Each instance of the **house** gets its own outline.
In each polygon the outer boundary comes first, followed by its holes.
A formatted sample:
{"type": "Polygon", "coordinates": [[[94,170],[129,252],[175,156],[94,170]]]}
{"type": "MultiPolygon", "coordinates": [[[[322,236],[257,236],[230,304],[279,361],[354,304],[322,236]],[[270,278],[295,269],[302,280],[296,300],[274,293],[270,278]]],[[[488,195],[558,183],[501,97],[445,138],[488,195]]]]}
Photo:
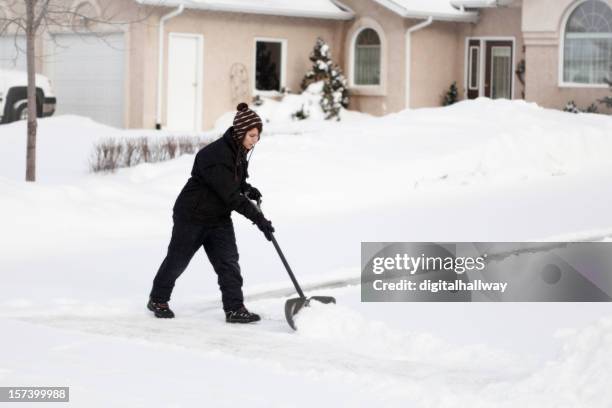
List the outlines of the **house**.
{"type": "MultiPolygon", "coordinates": [[[[549,108],[562,108],[571,99],[583,108],[610,92],[604,79],[612,76],[612,0],[268,0],[264,2],[244,0],[76,0],[69,6],[77,12],[69,27],[51,27],[38,37],[37,71],[50,76],[58,98],[57,114],[70,113],[87,115],[104,123],[127,128],[164,128],[190,131],[210,128],[221,114],[234,108],[239,101],[250,101],[255,95],[280,96],[285,88],[297,93],[302,78],[311,65],[308,57],[318,36],[328,41],[334,60],[345,70],[350,87],[352,109],[380,115],[407,109],[440,105],[441,97],[454,81],[463,99],[487,96],[493,98],[525,99],[549,108]],[[126,24],[106,24],[109,16],[126,24]]],[[[25,56],[15,52],[16,45],[24,49],[23,35],[0,36],[0,66],[25,67],[25,56]]],[[[12,11],[3,7],[0,15],[10,16],[12,11]]]]}

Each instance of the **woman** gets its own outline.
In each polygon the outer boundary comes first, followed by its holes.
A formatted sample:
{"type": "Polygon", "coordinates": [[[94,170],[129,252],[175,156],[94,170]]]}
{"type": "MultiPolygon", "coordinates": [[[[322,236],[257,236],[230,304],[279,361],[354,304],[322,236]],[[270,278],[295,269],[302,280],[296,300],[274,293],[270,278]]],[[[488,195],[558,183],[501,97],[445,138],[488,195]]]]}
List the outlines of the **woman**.
{"type": "Polygon", "coordinates": [[[256,224],[270,241],[274,230],[270,221],[266,219],[250,200],[261,199],[261,192],[246,182],[248,162],[246,156],[259,140],[262,130],[262,122],[259,116],[244,103],[239,103],[232,125],[222,137],[203,148],[196,154],[191,176],[177,198],[173,211],[174,224],[168,252],[155,277],[147,306],[158,318],[173,318],[174,314],[168,304],[176,280],[187,267],[195,253],[202,245],[217,275],[227,323],[248,323],[261,320],[257,314],[249,312],[243,304],[242,279],[238,262],[238,254],[233,226],[230,214],[235,210],[256,224]]]}

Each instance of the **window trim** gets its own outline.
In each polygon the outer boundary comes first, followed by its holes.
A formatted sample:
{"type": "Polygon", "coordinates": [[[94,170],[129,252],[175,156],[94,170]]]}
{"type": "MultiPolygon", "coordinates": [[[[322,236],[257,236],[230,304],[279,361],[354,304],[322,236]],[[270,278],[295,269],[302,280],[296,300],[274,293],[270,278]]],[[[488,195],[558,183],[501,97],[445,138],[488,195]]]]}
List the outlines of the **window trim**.
{"type": "MultiPolygon", "coordinates": [[[[565,39],[566,32],[569,19],[572,14],[577,8],[588,0],[582,0],[570,5],[566,11],[561,23],[558,51],[558,88],[566,88],[605,89],[609,88],[609,84],[590,84],[571,82],[565,82],[564,77],[564,61],[565,39]]],[[[609,4],[601,0],[595,0],[601,2],[607,6],[612,8],[609,4]]]]}
{"type": "Polygon", "coordinates": [[[375,28],[367,26],[363,26],[358,29],[354,34],[352,44],[351,74],[352,72],[350,86],[354,87],[365,88],[371,88],[380,87],[382,84],[382,50],[383,46],[381,37],[379,33],[375,28]],[[356,41],[360,34],[367,29],[371,29],[377,34],[380,44],[379,43],[380,51],[380,58],[379,62],[380,64],[379,69],[380,67],[379,83],[375,84],[355,84],[355,75],[356,41]]]}
{"type": "Polygon", "coordinates": [[[355,95],[372,96],[386,96],[387,70],[386,57],[387,59],[387,41],[382,26],[372,19],[365,17],[355,23],[351,29],[352,33],[347,39],[348,63],[349,72],[348,77],[349,90],[355,95]],[[381,44],[381,57],[380,84],[376,85],[359,85],[355,84],[355,45],[357,37],[361,31],[368,28],[373,29],[379,37],[381,44]]]}
{"type": "Polygon", "coordinates": [[[257,53],[257,42],[273,42],[281,44],[281,56],[280,79],[280,89],[286,88],[287,66],[287,38],[258,37],[254,37],[253,48],[253,60],[251,79],[252,86],[251,91],[253,96],[278,96],[282,95],[282,91],[272,90],[260,90],[256,89],[256,75],[257,53]]]}

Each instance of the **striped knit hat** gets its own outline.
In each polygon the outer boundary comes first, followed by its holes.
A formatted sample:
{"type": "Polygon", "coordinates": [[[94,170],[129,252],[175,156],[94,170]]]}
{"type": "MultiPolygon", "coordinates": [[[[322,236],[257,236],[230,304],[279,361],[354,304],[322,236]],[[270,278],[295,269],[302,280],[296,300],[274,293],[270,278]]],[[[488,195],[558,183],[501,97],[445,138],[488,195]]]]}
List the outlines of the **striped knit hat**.
{"type": "Polygon", "coordinates": [[[257,113],[250,109],[246,103],[243,102],[238,104],[237,109],[238,112],[236,114],[233,121],[234,134],[233,136],[235,140],[239,141],[243,139],[247,131],[253,128],[257,128],[259,131],[259,136],[261,136],[262,128],[262,123],[261,119],[257,113]]]}

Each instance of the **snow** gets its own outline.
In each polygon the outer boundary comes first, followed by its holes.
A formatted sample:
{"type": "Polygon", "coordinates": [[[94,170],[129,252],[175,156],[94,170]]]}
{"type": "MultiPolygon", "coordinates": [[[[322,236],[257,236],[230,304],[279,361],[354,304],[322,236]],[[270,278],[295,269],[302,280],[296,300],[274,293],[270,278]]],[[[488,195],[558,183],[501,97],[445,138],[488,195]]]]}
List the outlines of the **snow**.
{"type": "Polygon", "coordinates": [[[465,20],[470,21],[478,15],[472,12],[464,12],[457,9],[451,5],[451,0],[375,0],[384,6],[389,7],[394,11],[405,17],[425,17],[432,16],[436,18],[463,21],[465,20]]]}
{"type": "MultiPolygon", "coordinates": [[[[251,105],[250,108],[257,112],[264,123],[264,132],[267,134],[286,133],[287,131],[294,132],[314,131],[318,128],[328,126],[328,123],[324,121],[326,115],[323,111],[320,105],[324,81],[319,81],[309,85],[304,92],[297,94],[288,94],[284,96],[282,102],[271,99],[265,99],[265,103],[260,106],[251,105]],[[297,121],[292,118],[292,115],[302,108],[310,113],[309,120],[305,121],[297,121]]],[[[232,125],[234,112],[227,112],[218,119],[214,126],[214,132],[221,133],[228,127],[232,125]]],[[[340,112],[341,119],[352,121],[363,119],[372,118],[368,114],[347,110],[341,107],[340,112]]]]}
{"type": "Polygon", "coordinates": [[[452,6],[458,9],[462,7],[469,8],[494,7],[507,6],[513,3],[515,0],[449,0],[452,6]]]}
{"type": "MultiPolygon", "coordinates": [[[[451,241],[612,240],[610,161],[612,118],[604,115],[563,113],[521,101],[478,99],[447,107],[409,110],[378,117],[342,110],[342,122],[325,122],[315,109],[310,119],[293,122],[290,115],[308,101],[318,107],[316,88],[302,95],[289,95],[281,102],[267,99],[257,110],[264,119],[264,133],[251,158],[250,181],[264,194],[263,209],[277,229],[276,237],[307,294],[335,296],[337,305],[314,305],[297,315],[298,332],[292,332],[283,319],[283,300],[295,295],[274,250],[249,221],[234,215],[247,306],[264,317],[260,324],[236,327],[223,322],[215,274],[200,251],[177,283],[171,303],[178,317],[170,322],[154,319],[144,307],[153,277],[164,256],[171,229],[171,208],[190,171],[194,155],[185,155],[171,161],[122,169],[112,174],[89,174],[87,160],[95,142],[107,137],[165,137],[170,131],[118,130],[78,116],[56,116],[39,120],[38,183],[24,183],[25,122],[0,125],[0,275],[0,321],[4,328],[0,348],[0,384],[70,386],[74,406],[236,406],[309,406],[316,405],[450,407],[462,405],[508,407],[608,407],[612,397],[608,388],[612,366],[612,326],[607,303],[464,303],[361,303],[359,285],[360,241],[451,241]]],[[[217,137],[231,121],[231,111],[201,137],[217,137]]]]}
{"type": "Polygon", "coordinates": [[[256,2],[249,0],[145,0],[136,0],[137,2],[155,6],[164,6],[168,7],[175,6],[182,4],[187,8],[192,8],[217,11],[276,15],[303,17],[326,18],[335,19],[349,19],[353,17],[353,13],[348,11],[344,11],[329,0],[259,0],[256,2]]]}
{"type": "MultiPolygon", "coordinates": [[[[0,95],[6,94],[9,88],[16,86],[23,86],[27,85],[27,72],[0,68],[0,95]]],[[[35,82],[37,87],[41,88],[44,92],[45,97],[50,97],[54,96],[49,80],[47,77],[41,74],[35,74],[35,82]]]]}
{"type": "MultiPolygon", "coordinates": [[[[129,130],[122,130],[98,123],[89,118],[73,115],[60,115],[50,117],[39,122],[39,131],[37,137],[37,174],[39,182],[48,183],[64,183],[82,179],[83,175],[88,171],[94,144],[106,139],[137,138],[141,137],[154,138],[163,138],[175,134],[170,132],[139,129],[129,130]]],[[[12,180],[23,180],[25,176],[25,164],[26,138],[22,136],[26,133],[25,121],[20,121],[4,125],[0,129],[2,150],[0,152],[0,177],[12,180]]],[[[184,132],[176,136],[196,136],[184,132]]]]}

